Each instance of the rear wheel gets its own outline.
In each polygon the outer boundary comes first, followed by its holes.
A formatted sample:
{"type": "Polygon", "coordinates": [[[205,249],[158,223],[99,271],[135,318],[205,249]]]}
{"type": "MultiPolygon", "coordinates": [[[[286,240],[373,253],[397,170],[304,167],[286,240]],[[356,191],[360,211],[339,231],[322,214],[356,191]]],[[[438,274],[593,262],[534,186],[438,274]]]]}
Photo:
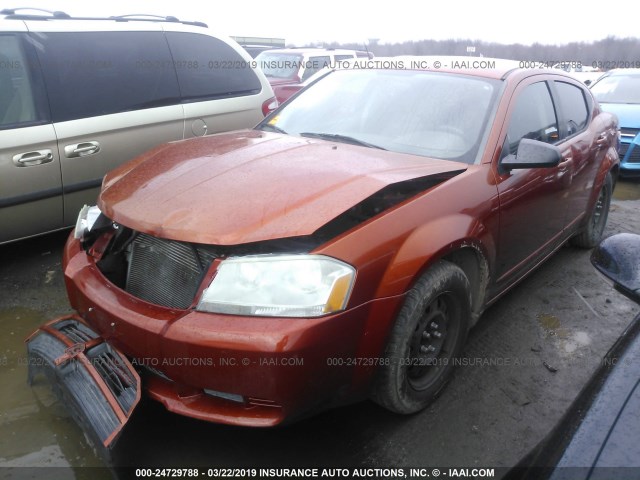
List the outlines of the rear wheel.
{"type": "Polygon", "coordinates": [[[409,292],[393,327],[385,352],[383,365],[378,370],[372,394],[372,399],[382,406],[396,413],[409,414],[422,410],[437,396],[452,375],[454,360],[461,354],[467,334],[471,312],[470,286],[467,277],[459,267],[447,261],[439,261],[424,274],[409,292]]]}
{"type": "Polygon", "coordinates": [[[593,210],[586,226],[584,230],[571,238],[571,243],[576,246],[583,248],[592,248],[599,244],[602,237],[606,224],[612,196],[613,184],[611,173],[607,173],[606,177],[593,210]]]}

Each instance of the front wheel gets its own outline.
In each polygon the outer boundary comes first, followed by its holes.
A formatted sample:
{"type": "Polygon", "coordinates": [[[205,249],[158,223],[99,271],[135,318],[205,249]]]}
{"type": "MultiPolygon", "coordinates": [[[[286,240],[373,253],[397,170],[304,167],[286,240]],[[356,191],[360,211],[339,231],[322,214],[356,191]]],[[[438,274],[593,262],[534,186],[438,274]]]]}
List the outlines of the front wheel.
{"type": "Polygon", "coordinates": [[[393,327],[384,353],[385,361],[378,371],[372,393],[372,400],[384,407],[399,414],[410,414],[424,409],[440,392],[452,375],[455,360],[461,353],[466,339],[471,313],[470,284],[465,274],[458,266],[446,261],[438,261],[423,275],[409,292],[393,327]]]}
{"type": "Polygon", "coordinates": [[[612,196],[613,186],[613,181],[611,173],[607,173],[606,177],[593,210],[586,226],[584,230],[571,238],[571,243],[576,246],[583,248],[592,248],[598,245],[603,235],[607,220],[612,196]]]}

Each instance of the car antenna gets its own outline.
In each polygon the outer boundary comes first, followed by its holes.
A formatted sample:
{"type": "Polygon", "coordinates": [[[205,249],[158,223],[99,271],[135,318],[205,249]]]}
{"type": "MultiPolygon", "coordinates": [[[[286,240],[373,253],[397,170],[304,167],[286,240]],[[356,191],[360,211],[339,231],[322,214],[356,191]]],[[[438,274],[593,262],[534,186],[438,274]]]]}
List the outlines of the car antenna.
{"type": "Polygon", "coordinates": [[[367,56],[370,60],[371,59],[371,55],[368,49],[368,46],[366,42],[364,42],[364,48],[367,54],[367,56]]]}

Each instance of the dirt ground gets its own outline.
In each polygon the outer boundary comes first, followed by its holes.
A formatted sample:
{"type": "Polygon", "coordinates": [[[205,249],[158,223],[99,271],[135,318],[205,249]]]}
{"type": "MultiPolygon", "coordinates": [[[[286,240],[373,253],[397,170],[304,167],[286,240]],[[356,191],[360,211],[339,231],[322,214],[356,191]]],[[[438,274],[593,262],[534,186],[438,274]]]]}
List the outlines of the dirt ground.
{"type": "MultiPolygon", "coordinates": [[[[590,252],[565,246],[551,259],[487,311],[470,334],[463,361],[447,389],[428,410],[409,417],[395,416],[369,402],[331,411],[289,427],[267,430],[233,428],[197,421],[171,414],[153,401],[143,401],[114,452],[116,465],[136,466],[269,467],[273,466],[364,467],[511,467],[551,430],[639,308],[614,290],[589,264],[590,252]]],[[[24,338],[44,320],[69,312],[61,272],[61,252],[67,232],[0,247],[0,453],[0,473],[11,478],[28,478],[35,471],[20,467],[49,466],[69,467],[47,471],[47,478],[110,478],[107,471],[78,468],[102,465],[85,441],[84,436],[46,389],[32,389],[27,386],[24,338]]],[[[620,182],[616,189],[606,235],[622,232],[640,233],[640,183],[620,182]]]]}

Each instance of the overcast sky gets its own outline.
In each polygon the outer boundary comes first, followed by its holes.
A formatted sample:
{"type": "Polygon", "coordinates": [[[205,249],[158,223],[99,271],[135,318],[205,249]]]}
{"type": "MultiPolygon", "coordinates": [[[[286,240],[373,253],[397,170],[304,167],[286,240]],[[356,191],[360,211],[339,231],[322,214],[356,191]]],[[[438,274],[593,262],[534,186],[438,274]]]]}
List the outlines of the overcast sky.
{"type": "Polygon", "coordinates": [[[536,42],[551,44],[561,44],[573,41],[594,41],[613,35],[620,37],[638,37],[637,23],[625,18],[623,2],[613,1],[595,4],[572,2],[534,2],[520,3],[495,0],[452,0],[441,2],[422,0],[389,0],[382,2],[355,0],[326,0],[315,2],[299,0],[252,0],[228,1],[165,0],[153,1],[131,0],[76,1],[72,0],[31,0],[18,3],[40,8],[62,10],[72,15],[103,16],[137,13],[143,13],[176,16],[182,20],[201,20],[218,31],[227,35],[273,37],[285,38],[287,44],[300,45],[311,42],[364,42],[370,39],[378,39],[382,43],[392,43],[410,40],[432,39],[441,40],[452,38],[480,40],[489,42],[530,44],[536,42]]]}

